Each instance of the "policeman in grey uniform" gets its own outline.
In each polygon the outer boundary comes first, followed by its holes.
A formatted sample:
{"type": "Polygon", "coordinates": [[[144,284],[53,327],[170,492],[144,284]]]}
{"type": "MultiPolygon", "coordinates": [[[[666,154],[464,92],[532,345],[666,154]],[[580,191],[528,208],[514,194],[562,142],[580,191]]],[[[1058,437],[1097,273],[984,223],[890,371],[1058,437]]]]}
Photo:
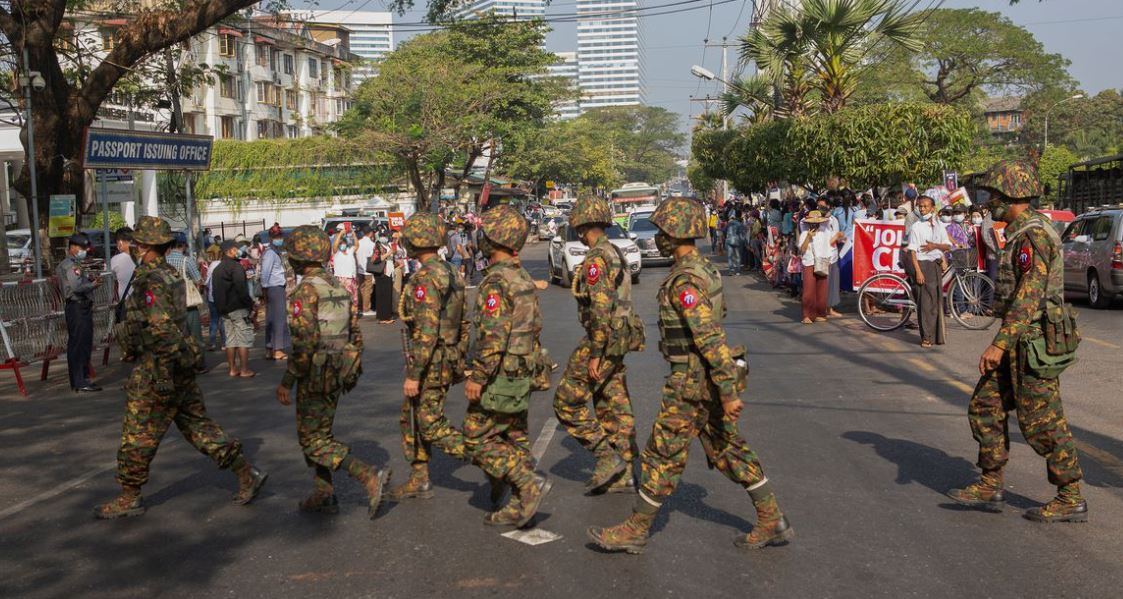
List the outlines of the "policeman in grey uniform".
{"type": "Polygon", "coordinates": [[[102,283],[99,277],[88,275],[80,263],[86,256],[89,241],[85,234],[77,233],[69,238],[66,258],[58,265],[56,272],[65,305],[65,317],[68,335],[66,354],[71,388],[76,392],[97,392],[103,390],[88,379],[88,371],[93,345],[93,291],[102,283]]]}

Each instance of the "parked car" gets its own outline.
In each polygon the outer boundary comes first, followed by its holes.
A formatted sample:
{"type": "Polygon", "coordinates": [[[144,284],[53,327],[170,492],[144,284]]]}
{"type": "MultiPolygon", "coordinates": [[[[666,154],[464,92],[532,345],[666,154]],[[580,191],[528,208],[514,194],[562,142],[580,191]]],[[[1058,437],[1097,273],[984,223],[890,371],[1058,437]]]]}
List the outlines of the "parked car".
{"type": "Polygon", "coordinates": [[[362,227],[369,226],[377,220],[371,217],[355,216],[353,217],[330,217],[322,219],[322,226],[326,233],[332,235],[342,228],[343,223],[347,222],[351,223],[353,230],[362,227]]]}
{"type": "Polygon", "coordinates": [[[673,258],[662,256],[658,249],[654,239],[658,229],[649,218],[652,213],[644,213],[644,215],[637,218],[635,213],[630,218],[628,235],[636,244],[642,257],[642,261],[645,266],[658,263],[667,264],[673,262],[673,258]]]}
{"type": "Polygon", "coordinates": [[[6,231],[6,235],[10,268],[15,269],[21,268],[25,261],[32,261],[33,253],[32,240],[30,229],[14,229],[6,231]]]}
{"type": "MultiPolygon", "coordinates": [[[[557,235],[551,240],[548,254],[549,278],[568,288],[577,267],[583,262],[587,250],[586,246],[580,241],[575,230],[563,223],[559,226],[557,235]]],[[[640,250],[619,226],[614,225],[606,228],[606,234],[613,245],[620,249],[626,261],[633,285],[638,284],[642,265],[640,250]]]]}
{"type": "Polygon", "coordinates": [[[1062,238],[1066,289],[1087,293],[1092,307],[1102,309],[1109,307],[1114,299],[1123,294],[1123,205],[1093,209],[1079,216],[1065,231],[1062,238]]]}

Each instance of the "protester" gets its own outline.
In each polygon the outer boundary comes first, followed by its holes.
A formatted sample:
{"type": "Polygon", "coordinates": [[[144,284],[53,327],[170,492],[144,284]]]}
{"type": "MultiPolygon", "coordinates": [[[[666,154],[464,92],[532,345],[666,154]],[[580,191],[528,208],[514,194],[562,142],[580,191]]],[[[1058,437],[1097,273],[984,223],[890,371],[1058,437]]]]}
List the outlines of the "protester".
{"type": "Polygon", "coordinates": [[[246,273],[239,259],[240,251],[236,241],[224,241],[221,247],[222,253],[222,260],[215,268],[211,277],[214,301],[217,311],[222,317],[222,324],[225,336],[224,346],[227,358],[229,377],[252,377],[257,375],[248,367],[249,351],[254,342],[254,329],[249,315],[254,303],[249,294],[246,273]]]}
{"type": "Polygon", "coordinates": [[[934,218],[935,204],[933,198],[926,196],[920,196],[917,201],[919,219],[909,230],[908,248],[915,272],[917,308],[922,347],[929,348],[934,344],[941,344],[945,343],[944,334],[943,308],[941,282],[942,275],[941,266],[945,253],[952,247],[945,227],[934,218]]]}
{"type": "Polygon", "coordinates": [[[730,277],[739,275],[742,267],[742,260],[743,250],[745,243],[745,228],[739,213],[732,211],[725,228],[725,247],[728,254],[728,264],[730,277]]]}
{"type": "MultiPolygon", "coordinates": [[[[186,289],[187,286],[193,286],[199,301],[202,299],[198,288],[202,281],[202,277],[195,260],[189,258],[185,253],[187,246],[187,236],[181,232],[174,235],[174,241],[170,250],[166,256],[166,262],[182,275],[185,283],[185,291],[188,298],[194,297],[192,293],[186,289]]],[[[188,305],[186,311],[185,334],[195,338],[198,348],[202,349],[204,345],[201,324],[201,303],[194,306],[188,305]]],[[[199,360],[196,365],[196,373],[206,372],[205,352],[199,351],[199,360]]]]}
{"type": "Polygon", "coordinates": [[[286,259],[281,256],[284,241],[283,231],[277,222],[268,231],[269,243],[263,250],[260,265],[260,276],[266,308],[266,360],[285,360],[290,343],[286,289],[287,277],[284,263],[286,259]]]}
{"type": "Polygon", "coordinates": [[[361,315],[368,316],[374,314],[373,295],[372,297],[374,283],[373,274],[368,271],[368,266],[375,250],[375,237],[376,233],[373,227],[361,229],[356,250],[357,274],[361,281],[359,288],[359,300],[358,309],[361,315]]]}
{"type": "Polygon", "coordinates": [[[374,261],[381,266],[374,273],[374,286],[376,318],[380,324],[391,324],[395,322],[394,314],[396,301],[393,292],[393,285],[394,259],[387,238],[380,238],[376,245],[374,261]]]}
{"type": "Polygon", "coordinates": [[[118,252],[110,261],[110,269],[114,276],[115,282],[115,297],[121,301],[131,293],[131,284],[136,265],[131,252],[133,230],[127,226],[119,229],[115,232],[116,244],[118,252]]]}
{"type": "Polygon", "coordinates": [[[222,322],[222,317],[217,309],[214,299],[214,274],[217,267],[221,262],[221,248],[213,245],[206,250],[208,262],[204,277],[206,290],[205,297],[208,305],[209,319],[209,338],[207,344],[207,351],[214,351],[219,347],[225,345],[225,334],[222,322]]]}
{"type": "Polygon", "coordinates": [[[718,227],[718,221],[719,221],[716,209],[707,206],[708,215],[707,220],[711,251],[712,254],[716,254],[719,252],[718,243],[718,236],[719,232],[718,227]]]}
{"type": "Polygon", "coordinates": [[[333,274],[350,294],[354,305],[359,306],[358,290],[356,278],[357,274],[357,263],[356,256],[357,244],[349,222],[345,222],[341,231],[337,233],[332,243],[332,258],[333,274]]]}
{"type": "Polygon", "coordinates": [[[835,199],[841,202],[840,193],[832,192],[825,196],[817,199],[817,208],[820,213],[825,215],[827,219],[823,225],[828,235],[830,267],[827,286],[828,290],[827,304],[828,310],[827,315],[831,317],[839,317],[843,315],[835,309],[841,303],[840,284],[841,275],[838,263],[840,258],[839,249],[839,244],[845,237],[841,230],[841,226],[836,218],[830,215],[830,203],[835,199]]]}
{"type": "Polygon", "coordinates": [[[802,267],[802,324],[809,324],[826,320],[827,316],[828,281],[829,267],[822,268],[824,260],[829,260],[832,236],[827,226],[828,216],[817,210],[812,210],[800,222],[806,227],[799,236],[798,243],[802,267]],[[815,265],[819,261],[819,268],[815,265]]]}

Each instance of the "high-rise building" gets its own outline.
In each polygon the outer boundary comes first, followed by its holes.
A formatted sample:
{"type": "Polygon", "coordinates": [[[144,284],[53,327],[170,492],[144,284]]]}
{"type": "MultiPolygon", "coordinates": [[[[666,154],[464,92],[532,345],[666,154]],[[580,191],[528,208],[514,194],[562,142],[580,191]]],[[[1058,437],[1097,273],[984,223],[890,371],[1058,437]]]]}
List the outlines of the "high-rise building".
{"type": "Polygon", "coordinates": [[[578,49],[577,54],[579,84],[582,94],[580,105],[581,111],[599,107],[640,104],[642,98],[640,48],[641,38],[636,10],[639,0],[576,0],[578,49]]]}
{"type": "Polygon", "coordinates": [[[456,19],[472,19],[491,13],[523,19],[540,18],[545,16],[546,0],[474,0],[455,13],[456,19]]]}
{"type": "Polygon", "coordinates": [[[292,11],[288,13],[293,19],[323,25],[344,27],[349,30],[350,51],[365,59],[353,70],[352,79],[356,86],[369,77],[376,76],[378,72],[377,63],[394,49],[392,25],[392,13],[384,12],[336,10],[328,11],[292,11]]]}
{"type": "MultiPolygon", "coordinates": [[[[569,81],[574,89],[579,88],[578,75],[579,70],[577,52],[555,52],[562,61],[547,68],[550,76],[564,78],[569,81]]],[[[559,119],[566,120],[575,118],[581,114],[579,100],[575,99],[557,103],[555,107],[559,119]]]]}

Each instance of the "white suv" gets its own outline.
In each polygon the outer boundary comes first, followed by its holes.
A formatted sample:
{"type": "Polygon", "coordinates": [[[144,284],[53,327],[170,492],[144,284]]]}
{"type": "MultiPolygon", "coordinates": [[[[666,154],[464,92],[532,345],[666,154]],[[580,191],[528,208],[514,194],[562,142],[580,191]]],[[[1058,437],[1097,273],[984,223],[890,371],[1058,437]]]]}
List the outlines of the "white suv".
{"type": "MultiPolygon", "coordinates": [[[[561,224],[558,229],[558,234],[551,240],[548,255],[549,275],[551,280],[568,287],[577,268],[583,261],[588,248],[578,239],[576,232],[567,224],[561,224]]],[[[633,284],[638,284],[641,267],[641,255],[638,247],[623,231],[619,226],[614,225],[606,228],[606,233],[611,243],[619,249],[624,256],[633,284]]]]}

